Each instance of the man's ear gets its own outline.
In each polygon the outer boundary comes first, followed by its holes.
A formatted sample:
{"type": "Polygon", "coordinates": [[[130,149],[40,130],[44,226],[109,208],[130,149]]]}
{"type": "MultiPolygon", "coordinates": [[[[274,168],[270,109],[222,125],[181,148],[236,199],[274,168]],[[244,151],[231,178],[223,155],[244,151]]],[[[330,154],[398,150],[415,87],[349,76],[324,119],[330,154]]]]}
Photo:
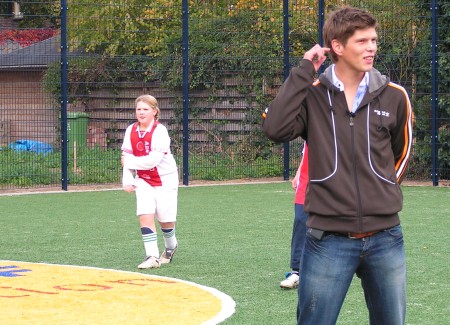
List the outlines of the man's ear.
{"type": "Polygon", "coordinates": [[[334,40],[331,41],[331,47],[334,53],[335,51],[336,55],[341,56],[344,49],[344,48],[343,44],[339,41],[334,39],[334,40]]]}

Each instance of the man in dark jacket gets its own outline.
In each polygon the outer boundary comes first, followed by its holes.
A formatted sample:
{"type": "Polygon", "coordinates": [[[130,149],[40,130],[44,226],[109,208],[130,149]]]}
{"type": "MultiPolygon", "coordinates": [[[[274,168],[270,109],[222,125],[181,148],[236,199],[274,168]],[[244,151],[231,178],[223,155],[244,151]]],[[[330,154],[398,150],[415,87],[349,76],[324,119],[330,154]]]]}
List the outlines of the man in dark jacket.
{"type": "Polygon", "coordinates": [[[377,24],[372,15],[358,8],[345,7],[330,14],[324,26],[323,33],[326,48],[316,45],[305,53],[298,67],[292,68],[289,76],[280,89],[278,94],[264,114],[263,130],[270,139],[277,142],[287,142],[300,136],[309,142],[309,182],[304,209],[309,213],[307,238],[300,275],[298,324],[324,325],[336,323],[340,310],[354,274],[360,277],[368,308],[371,325],[404,325],[406,310],[406,267],[402,233],[399,216],[403,201],[400,184],[406,169],[412,142],[412,110],[408,96],[404,88],[392,82],[373,67],[377,46],[377,24]],[[330,53],[333,63],[315,80],[315,75],[330,53]]]}

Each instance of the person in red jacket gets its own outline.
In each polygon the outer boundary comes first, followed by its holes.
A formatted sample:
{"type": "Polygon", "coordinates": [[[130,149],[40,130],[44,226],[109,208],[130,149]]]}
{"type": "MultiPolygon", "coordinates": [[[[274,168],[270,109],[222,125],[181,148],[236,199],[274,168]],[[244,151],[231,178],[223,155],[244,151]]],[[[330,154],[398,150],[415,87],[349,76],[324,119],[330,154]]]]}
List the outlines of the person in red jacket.
{"type": "Polygon", "coordinates": [[[306,141],[304,144],[302,159],[298,168],[295,176],[292,181],[292,186],[295,191],[294,206],[294,220],[291,243],[291,252],[290,265],[291,271],[285,274],[285,279],[280,282],[280,287],[284,289],[293,289],[298,287],[299,283],[299,270],[300,270],[306,234],[306,223],[308,215],[304,210],[304,205],[307,185],[308,183],[308,151],[306,141]]]}
{"type": "Polygon", "coordinates": [[[160,110],[156,98],[150,95],[141,95],[135,101],[135,109],[137,121],[129,126],[126,130],[122,147],[122,153],[123,175],[122,180],[124,192],[136,192],[136,210],[139,217],[140,227],[146,255],[145,260],[137,267],[140,269],[159,268],[161,264],[166,264],[171,262],[178,245],[177,239],[175,235],[175,226],[177,214],[177,199],[179,182],[177,165],[170,150],[170,140],[167,129],[159,121],[160,110]],[[158,245],[155,217],[159,222],[163,236],[165,249],[160,257],[158,245]]]}
{"type": "Polygon", "coordinates": [[[287,142],[301,136],[308,144],[309,181],[305,202],[305,210],[308,214],[306,240],[300,272],[298,315],[298,325],[334,325],[355,274],[360,278],[368,310],[371,325],[404,325],[406,314],[406,266],[403,236],[399,214],[403,205],[403,197],[400,185],[407,167],[412,145],[412,109],[408,95],[403,87],[392,82],[373,67],[377,50],[377,24],[375,18],[365,10],[351,7],[343,7],[329,14],[323,28],[324,46],[315,45],[305,53],[298,66],[293,68],[265,113],[262,128],[269,139],[278,142],[287,142]],[[328,54],[332,57],[332,64],[316,77],[319,69],[326,59],[328,54]]]}

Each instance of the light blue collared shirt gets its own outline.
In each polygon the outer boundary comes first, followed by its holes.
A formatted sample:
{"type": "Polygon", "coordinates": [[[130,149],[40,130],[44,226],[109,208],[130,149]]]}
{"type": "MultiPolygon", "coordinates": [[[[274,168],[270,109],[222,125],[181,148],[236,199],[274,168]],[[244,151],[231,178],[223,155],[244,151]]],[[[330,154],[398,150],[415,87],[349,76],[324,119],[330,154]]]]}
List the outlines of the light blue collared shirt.
{"type": "MultiPolygon", "coordinates": [[[[356,94],[353,103],[352,112],[354,113],[357,109],[363,98],[367,90],[369,82],[369,74],[367,71],[360,83],[356,94]]],[[[332,83],[342,91],[344,91],[344,85],[337,77],[335,73],[335,66],[333,63],[332,70],[332,83]]]]}

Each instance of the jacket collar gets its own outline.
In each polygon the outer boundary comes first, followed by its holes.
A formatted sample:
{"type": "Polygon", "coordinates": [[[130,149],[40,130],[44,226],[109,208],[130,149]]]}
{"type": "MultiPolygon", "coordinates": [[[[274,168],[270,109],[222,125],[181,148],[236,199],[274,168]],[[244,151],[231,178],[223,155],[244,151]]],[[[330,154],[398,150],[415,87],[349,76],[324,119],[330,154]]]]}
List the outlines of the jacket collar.
{"type": "MultiPolygon", "coordinates": [[[[389,82],[389,78],[385,75],[383,75],[376,69],[374,68],[365,74],[368,76],[368,90],[366,96],[371,93],[374,97],[385,88],[389,82]]],[[[332,66],[327,67],[323,73],[319,77],[320,82],[329,89],[333,91],[340,90],[340,88],[333,83],[333,73],[334,65],[330,65],[332,66]]]]}

